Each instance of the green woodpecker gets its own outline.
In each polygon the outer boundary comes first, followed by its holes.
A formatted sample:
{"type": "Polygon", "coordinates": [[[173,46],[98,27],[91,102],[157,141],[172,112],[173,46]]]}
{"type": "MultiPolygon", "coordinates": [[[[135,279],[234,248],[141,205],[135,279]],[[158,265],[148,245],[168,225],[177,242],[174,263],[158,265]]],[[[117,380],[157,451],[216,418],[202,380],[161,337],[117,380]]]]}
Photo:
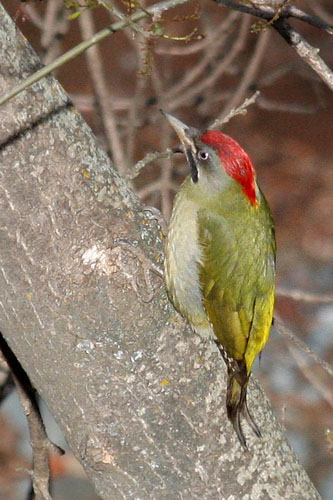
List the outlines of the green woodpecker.
{"type": "Polygon", "coordinates": [[[209,130],[202,133],[164,112],[166,117],[177,134],[182,144],[181,152],[185,153],[190,173],[183,183],[175,199],[165,249],[165,279],[169,297],[175,307],[189,322],[193,330],[203,338],[215,340],[227,367],[228,376],[226,402],[228,418],[232,423],[241,444],[246,448],[246,442],[240,420],[242,414],[257,436],[261,434],[247,407],[247,387],[253,362],[268,340],[273,317],[276,246],[273,221],[269,207],[256,182],[255,171],[249,156],[235,140],[221,132],[209,130]]]}

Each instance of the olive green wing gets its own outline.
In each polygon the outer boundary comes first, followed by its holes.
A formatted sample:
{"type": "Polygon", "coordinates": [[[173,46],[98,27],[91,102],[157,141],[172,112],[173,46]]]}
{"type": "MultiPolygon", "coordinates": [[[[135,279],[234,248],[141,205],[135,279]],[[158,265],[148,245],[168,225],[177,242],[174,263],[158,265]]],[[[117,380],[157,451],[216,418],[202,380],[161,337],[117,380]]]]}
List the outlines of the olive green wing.
{"type": "Polygon", "coordinates": [[[202,252],[202,259],[199,272],[205,308],[218,340],[230,356],[237,361],[245,358],[248,374],[256,356],[263,348],[268,338],[272,320],[274,301],[275,245],[273,224],[269,214],[257,214],[253,219],[253,213],[247,215],[242,221],[241,226],[231,219],[215,213],[202,211],[198,216],[199,240],[202,252]]]}

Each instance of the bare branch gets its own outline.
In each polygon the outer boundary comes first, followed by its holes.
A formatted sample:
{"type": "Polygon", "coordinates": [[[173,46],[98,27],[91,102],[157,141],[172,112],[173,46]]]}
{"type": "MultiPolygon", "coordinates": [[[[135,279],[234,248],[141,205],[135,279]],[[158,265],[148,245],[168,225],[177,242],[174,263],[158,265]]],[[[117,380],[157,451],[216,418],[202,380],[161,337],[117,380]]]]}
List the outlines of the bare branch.
{"type": "Polygon", "coordinates": [[[286,41],[290,45],[295,49],[298,54],[317,74],[327,85],[333,91],[333,73],[319,55],[319,49],[313,47],[295,30],[283,19],[279,19],[272,25],[286,41]]]}
{"type": "Polygon", "coordinates": [[[24,8],[24,9],[29,18],[29,19],[34,26],[41,30],[43,29],[43,19],[40,14],[37,10],[35,6],[31,4],[31,2],[24,5],[20,8],[24,8]]]}
{"type": "Polygon", "coordinates": [[[126,27],[132,27],[133,24],[149,15],[157,15],[176,6],[189,2],[191,0],[166,0],[166,1],[159,3],[147,8],[146,10],[140,10],[136,12],[130,17],[115,23],[101,30],[88,40],[82,42],[71,49],[51,63],[39,70],[23,81],[16,85],[11,89],[0,96],[0,105],[1,105],[8,101],[30,86],[71,60],[92,46],[100,42],[105,38],[126,27]]]}
{"type": "Polygon", "coordinates": [[[4,358],[0,354],[0,405],[6,397],[10,394],[15,386],[11,371],[10,370],[7,363],[4,358]]]}
{"type": "Polygon", "coordinates": [[[290,6],[286,6],[274,8],[263,5],[258,6],[253,3],[250,6],[246,4],[240,3],[234,0],[213,0],[218,4],[269,21],[272,25],[285,40],[289,45],[293,47],[301,58],[312,68],[331,90],[333,90],[333,74],[331,70],[321,58],[319,55],[319,49],[313,47],[293,28],[289,25],[286,19],[292,17],[326,30],[329,34],[333,34],[333,27],[315,16],[312,16],[290,6]]]}
{"type": "Polygon", "coordinates": [[[144,167],[145,167],[151,163],[160,159],[165,158],[170,158],[174,153],[179,151],[177,147],[172,149],[168,148],[166,151],[162,152],[153,152],[149,153],[142,159],[138,162],[136,164],[132,170],[126,177],[127,180],[132,180],[136,178],[144,167]]]}
{"type": "Polygon", "coordinates": [[[315,303],[333,303],[333,296],[328,295],[314,294],[302,291],[303,290],[289,290],[279,286],[276,290],[276,295],[290,298],[296,301],[299,301],[315,303]]]}
{"type": "Polygon", "coordinates": [[[333,15],[328,12],[319,2],[313,2],[313,0],[305,0],[310,9],[314,11],[317,16],[325,20],[328,24],[332,25],[333,23],[333,15]]]}
{"type": "MultiPolygon", "coordinates": [[[[100,114],[103,124],[108,150],[111,151],[115,165],[121,174],[125,173],[127,169],[127,164],[124,149],[120,137],[112,104],[111,96],[106,83],[99,46],[94,45],[85,54],[89,70],[89,74],[91,78],[98,105],[100,114]]],[[[94,37],[95,29],[93,17],[91,10],[87,10],[84,14],[79,17],[79,22],[82,38],[88,40],[94,37]]]]}
{"type": "Polygon", "coordinates": [[[313,26],[324,30],[331,35],[333,34],[333,26],[325,21],[324,21],[317,16],[311,15],[304,12],[292,5],[286,5],[282,10],[282,17],[289,18],[294,18],[313,26]]]}
{"type": "Polygon", "coordinates": [[[32,485],[36,500],[52,500],[49,490],[50,473],[49,464],[49,453],[50,449],[58,453],[64,453],[61,449],[50,442],[47,436],[40,412],[36,396],[36,392],[31,383],[27,375],[22,368],[14,354],[1,334],[0,335],[0,358],[4,358],[11,370],[21,404],[27,418],[30,436],[30,443],[32,448],[33,454],[32,485]]]}
{"type": "MultiPolygon", "coordinates": [[[[137,195],[142,199],[144,199],[148,196],[155,192],[159,192],[162,190],[163,186],[163,182],[161,178],[159,178],[159,179],[155,181],[148,184],[142,188],[137,191],[137,195]]],[[[172,182],[168,182],[167,189],[170,191],[176,192],[178,190],[179,186],[178,184],[172,182]]]]}
{"type": "Polygon", "coordinates": [[[295,346],[304,352],[310,357],[320,366],[331,376],[333,377],[333,370],[331,366],[327,362],[322,359],[308,346],[303,341],[296,337],[294,333],[284,325],[281,319],[275,314],[274,321],[274,325],[278,332],[293,343],[295,346]]]}
{"type": "Polygon", "coordinates": [[[49,451],[48,442],[44,426],[38,409],[37,402],[32,400],[31,395],[28,396],[26,390],[21,384],[20,380],[14,377],[19,398],[25,414],[27,418],[30,436],[30,442],[33,452],[32,484],[36,500],[52,500],[49,490],[50,475],[49,462],[49,451]]]}
{"type": "MultiPolygon", "coordinates": [[[[239,20],[239,14],[232,11],[221,24],[221,28],[212,33],[208,32],[207,37],[202,42],[208,42],[207,50],[200,61],[189,71],[185,72],[184,77],[169,90],[167,94],[167,98],[169,102],[177,95],[187,89],[191,90],[191,85],[199,76],[203,76],[208,65],[209,65],[225,42],[231,25],[233,25],[238,18],[239,20]]],[[[211,77],[210,73],[205,80],[204,86],[200,85],[200,81],[196,86],[195,93],[199,92],[204,88],[212,83],[211,77]]],[[[218,75],[222,74],[226,66],[224,62],[222,61],[219,66],[218,75]]],[[[240,45],[235,43],[234,47],[232,52],[238,53],[240,45]]],[[[242,32],[242,38],[245,36],[245,23],[242,24],[241,34],[242,32]]],[[[234,53],[227,58],[228,62],[232,60],[234,53]]],[[[193,95],[193,90],[189,95],[193,95]]]]}
{"type": "Polygon", "coordinates": [[[57,0],[52,0],[46,3],[46,9],[44,18],[40,27],[41,29],[41,44],[44,51],[43,62],[46,64],[50,62],[60,54],[60,36],[64,35],[69,30],[70,23],[67,17],[67,12],[63,4],[57,0]]]}
{"type": "Polygon", "coordinates": [[[300,354],[300,352],[291,345],[288,345],[289,351],[295,360],[300,370],[303,375],[311,384],[311,385],[317,389],[329,405],[333,408],[333,396],[332,391],[328,389],[320,378],[309,365],[308,361],[300,354]]]}
{"type": "Polygon", "coordinates": [[[201,40],[193,44],[185,46],[175,47],[170,46],[170,44],[164,47],[157,47],[156,53],[161,54],[173,55],[178,56],[184,56],[193,54],[205,49],[207,49],[208,53],[215,49],[214,52],[216,51],[216,44],[221,45],[221,42],[223,42],[227,32],[235,21],[239,18],[239,14],[232,11],[221,23],[213,33],[212,30],[208,31],[207,36],[201,40]]]}
{"type": "Polygon", "coordinates": [[[247,108],[251,105],[255,103],[260,93],[261,92],[257,91],[249,98],[245,99],[243,103],[237,108],[232,108],[228,114],[224,117],[219,118],[214,121],[209,127],[211,129],[220,127],[228,122],[234,117],[238,115],[245,115],[247,112],[247,108]]]}
{"type": "Polygon", "coordinates": [[[168,107],[169,111],[179,106],[184,105],[184,102],[194,98],[201,92],[208,89],[211,89],[216,82],[224,73],[241,51],[242,51],[249,33],[248,29],[249,25],[249,21],[244,17],[241,21],[238,34],[230,50],[225,57],[207,77],[201,79],[198,83],[187,88],[175,98],[174,98],[172,102],[168,107]]]}
{"type": "MultiPolygon", "coordinates": [[[[140,109],[142,110],[142,104],[144,100],[144,92],[149,82],[148,78],[144,75],[146,59],[151,48],[150,43],[150,35],[142,37],[139,33],[134,41],[132,36],[129,38],[134,46],[136,54],[138,69],[135,85],[135,90],[134,95],[131,101],[131,105],[129,106],[127,115],[128,119],[127,121],[126,146],[127,159],[128,165],[133,165],[134,161],[134,153],[136,142],[136,122],[137,124],[140,109]],[[142,51],[146,55],[143,57],[142,51]],[[141,44],[141,39],[142,41],[142,47],[141,44]]],[[[136,172],[139,173],[140,169],[136,172]]]]}
{"type": "Polygon", "coordinates": [[[256,74],[265,55],[267,44],[269,40],[270,32],[268,31],[264,31],[259,35],[254,52],[253,53],[236,90],[231,99],[228,101],[218,119],[223,120],[223,117],[227,116],[231,111],[234,108],[243,100],[246,93],[248,89],[253,83],[256,74]]]}
{"type": "Polygon", "coordinates": [[[317,113],[320,108],[322,107],[320,103],[317,103],[313,105],[309,104],[300,104],[293,102],[283,102],[276,100],[269,99],[261,94],[257,101],[257,106],[262,109],[270,111],[275,111],[292,113],[299,114],[313,114],[317,113]]]}
{"type": "Polygon", "coordinates": [[[267,1],[261,3],[254,0],[251,2],[245,3],[234,0],[213,0],[217,3],[238,11],[269,21],[278,13],[278,18],[281,19],[294,18],[321,29],[325,29],[329,34],[333,34],[333,26],[325,21],[316,16],[308,14],[293,6],[282,4],[287,2],[285,1],[278,0],[274,6],[267,5],[267,1]]]}
{"type": "MultiPolygon", "coordinates": [[[[161,182],[161,210],[163,215],[166,220],[169,220],[171,214],[172,208],[172,200],[171,191],[170,187],[172,183],[172,179],[173,165],[169,157],[162,159],[161,166],[161,174],[160,178],[161,182]]],[[[167,131],[167,124],[163,124],[162,129],[164,134],[165,134],[162,140],[164,142],[163,146],[165,147],[168,144],[171,132],[170,127],[167,131]]]]}

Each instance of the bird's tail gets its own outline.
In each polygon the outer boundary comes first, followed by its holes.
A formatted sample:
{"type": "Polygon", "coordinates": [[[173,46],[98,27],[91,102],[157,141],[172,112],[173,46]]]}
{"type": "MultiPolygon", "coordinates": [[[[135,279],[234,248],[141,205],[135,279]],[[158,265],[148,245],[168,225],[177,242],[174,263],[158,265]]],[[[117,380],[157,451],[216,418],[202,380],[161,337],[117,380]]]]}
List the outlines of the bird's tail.
{"type": "Polygon", "coordinates": [[[243,415],[255,434],[259,437],[261,437],[260,431],[248,409],[247,402],[247,388],[249,377],[244,361],[236,361],[234,366],[228,366],[228,373],[227,394],[226,399],[227,413],[228,417],[232,424],[242,446],[247,449],[246,441],[241,426],[240,417],[243,415]]]}

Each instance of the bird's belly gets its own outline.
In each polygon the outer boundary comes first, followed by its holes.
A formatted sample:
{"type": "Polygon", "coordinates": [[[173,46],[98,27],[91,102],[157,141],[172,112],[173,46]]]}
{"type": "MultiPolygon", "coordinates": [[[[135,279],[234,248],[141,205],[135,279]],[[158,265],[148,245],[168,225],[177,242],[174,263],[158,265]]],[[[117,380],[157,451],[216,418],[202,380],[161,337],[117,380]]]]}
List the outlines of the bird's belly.
{"type": "Polygon", "coordinates": [[[196,213],[189,203],[188,206],[183,206],[181,211],[174,210],[166,245],[165,270],[165,279],[169,296],[176,309],[187,319],[192,327],[198,334],[204,338],[214,337],[213,330],[208,320],[206,312],[203,305],[203,298],[199,278],[198,265],[201,261],[201,251],[198,243],[197,224],[196,213]]]}

